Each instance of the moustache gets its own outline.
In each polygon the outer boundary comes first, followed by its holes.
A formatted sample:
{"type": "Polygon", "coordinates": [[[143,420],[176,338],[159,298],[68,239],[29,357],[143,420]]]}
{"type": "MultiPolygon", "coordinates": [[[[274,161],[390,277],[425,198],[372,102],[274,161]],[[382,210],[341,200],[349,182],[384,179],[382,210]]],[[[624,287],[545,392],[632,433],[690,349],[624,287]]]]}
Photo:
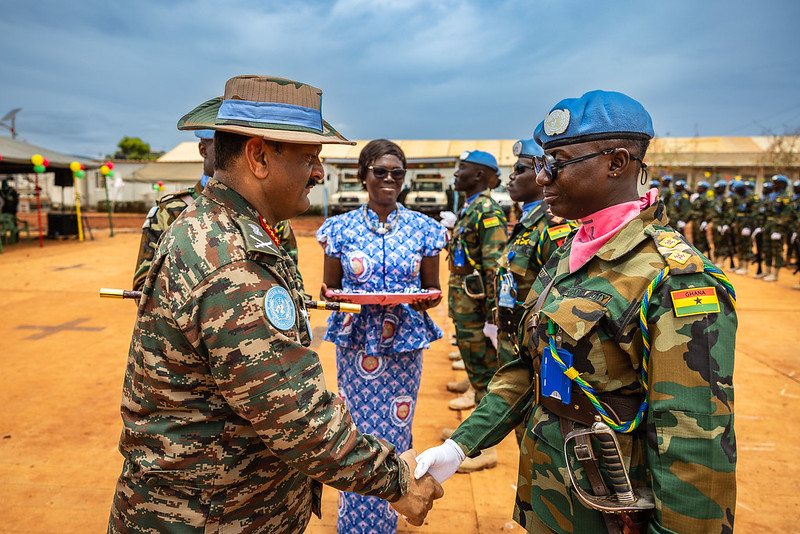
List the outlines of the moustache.
{"type": "Polygon", "coordinates": [[[308,183],[307,181],[306,187],[313,187],[317,184],[316,180],[312,177],[313,178],[309,178],[308,183]]]}

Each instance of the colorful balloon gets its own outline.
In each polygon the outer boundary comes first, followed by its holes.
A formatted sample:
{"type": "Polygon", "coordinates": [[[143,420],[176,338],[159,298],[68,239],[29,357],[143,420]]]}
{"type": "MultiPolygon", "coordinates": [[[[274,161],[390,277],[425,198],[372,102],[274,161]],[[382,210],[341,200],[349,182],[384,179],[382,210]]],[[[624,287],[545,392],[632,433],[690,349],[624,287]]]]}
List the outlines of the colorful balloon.
{"type": "Polygon", "coordinates": [[[48,159],[47,158],[43,158],[43,160],[42,164],[44,167],[48,167],[50,164],[48,159]]]}
{"type": "Polygon", "coordinates": [[[109,161],[104,164],[110,169],[113,169],[114,166],[112,162],[109,161]]]}
{"type": "Polygon", "coordinates": [[[81,170],[80,165],[78,162],[74,161],[72,162],[71,162],[69,167],[72,172],[76,172],[80,170],[81,170]]]}
{"type": "Polygon", "coordinates": [[[109,170],[108,175],[109,178],[113,178],[114,176],[114,172],[113,170],[109,170]]]}
{"type": "Polygon", "coordinates": [[[31,157],[31,161],[34,166],[38,166],[43,164],[43,158],[40,154],[35,154],[31,157]]]}
{"type": "Polygon", "coordinates": [[[80,164],[80,170],[85,170],[85,168],[84,164],[80,164]]]}
{"type": "Polygon", "coordinates": [[[0,154],[0,161],[2,161],[2,154],[0,154]]]}
{"type": "Polygon", "coordinates": [[[80,179],[85,177],[85,171],[81,170],[79,170],[74,173],[74,174],[76,178],[80,179]]]}
{"type": "Polygon", "coordinates": [[[34,166],[34,172],[39,173],[44,173],[46,169],[44,165],[39,164],[34,166]]]}
{"type": "Polygon", "coordinates": [[[110,170],[107,165],[103,165],[102,167],[101,165],[100,171],[103,176],[107,176],[109,174],[110,170]]]}
{"type": "Polygon", "coordinates": [[[159,185],[157,183],[153,183],[155,184],[152,184],[152,188],[153,190],[157,190],[159,189],[159,185]]]}

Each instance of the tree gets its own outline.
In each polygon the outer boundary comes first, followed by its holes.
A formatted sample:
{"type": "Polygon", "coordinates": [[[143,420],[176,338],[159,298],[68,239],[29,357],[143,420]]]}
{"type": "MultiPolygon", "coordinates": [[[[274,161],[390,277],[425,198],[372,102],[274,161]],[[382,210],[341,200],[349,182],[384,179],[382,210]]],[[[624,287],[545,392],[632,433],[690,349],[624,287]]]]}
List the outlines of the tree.
{"type": "Polygon", "coordinates": [[[144,142],[139,137],[129,137],[125,136],[117,145],[119,149],[114,157],[117,159],[137,159],[141,160],[152,159],[150,145],[144,142]]]}

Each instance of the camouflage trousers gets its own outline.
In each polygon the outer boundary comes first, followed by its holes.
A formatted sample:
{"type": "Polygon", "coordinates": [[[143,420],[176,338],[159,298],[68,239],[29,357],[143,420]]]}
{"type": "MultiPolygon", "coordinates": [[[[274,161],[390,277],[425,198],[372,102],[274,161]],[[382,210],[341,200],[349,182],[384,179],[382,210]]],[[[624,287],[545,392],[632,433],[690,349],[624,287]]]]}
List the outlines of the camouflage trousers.
{"type": "Polygon", "coordinates": [[[724,235],[717,230],[717,224],[716,222],[713,231],[713,237],[714,255],[717,257],[727,257],[730,253],[730,233],[734,230],[730,229],[724,235]]]}
{"type": "Polygon", "coordinates": [[[707,237],[706,231],[700,229],[700,222],[695,220],[692,224],[692,243],[695,248],[707,255],[708,255],[709,251],[709,245],[707,237]]]}
{"type": "Polygon", "coordinates": [[[735,227],[736,252],[738,261],[738,265],[746,267],[752,256],[752,242],[750,236],[742,236],[741,233],[742,227],[735,227]]]}
{"type": "Polygon", "coordinates": [[[777,231],[777,227],[769,224],[764,226],[763,237],[763,251],[765,265],[769,267],[782,268],[784,264],[784,239],[774,240],[770,238],[773,232],[777,231]]]}
{"type": "Polygon", "coordinates": [[[484,334],[485,316],[483,301],[477,301],[472,299],[465,294],[462,288],[450,285],[448,295],[448,312],[454,323],[458,349],[463,360],[468,377],[472,386],[476,391],[476,401],[480,400],[483,396],[491,379],[499,367],[497,352],[492,343],[484,334]]]}

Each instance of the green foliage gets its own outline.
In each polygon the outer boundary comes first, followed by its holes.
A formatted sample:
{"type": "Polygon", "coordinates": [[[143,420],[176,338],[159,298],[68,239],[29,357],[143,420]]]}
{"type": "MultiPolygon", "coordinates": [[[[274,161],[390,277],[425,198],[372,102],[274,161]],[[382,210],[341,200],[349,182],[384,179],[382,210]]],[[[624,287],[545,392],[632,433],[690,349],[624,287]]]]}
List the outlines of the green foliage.
{"type": "Polygon", "coordinates": [[[113,156],[117,159],[124,159],[147,160],[155,159],[155,156],[151,155],[150,144],[143,142],[139,137],[129,137],[125,136],[117,145],[120,150],[113,156]]]}

